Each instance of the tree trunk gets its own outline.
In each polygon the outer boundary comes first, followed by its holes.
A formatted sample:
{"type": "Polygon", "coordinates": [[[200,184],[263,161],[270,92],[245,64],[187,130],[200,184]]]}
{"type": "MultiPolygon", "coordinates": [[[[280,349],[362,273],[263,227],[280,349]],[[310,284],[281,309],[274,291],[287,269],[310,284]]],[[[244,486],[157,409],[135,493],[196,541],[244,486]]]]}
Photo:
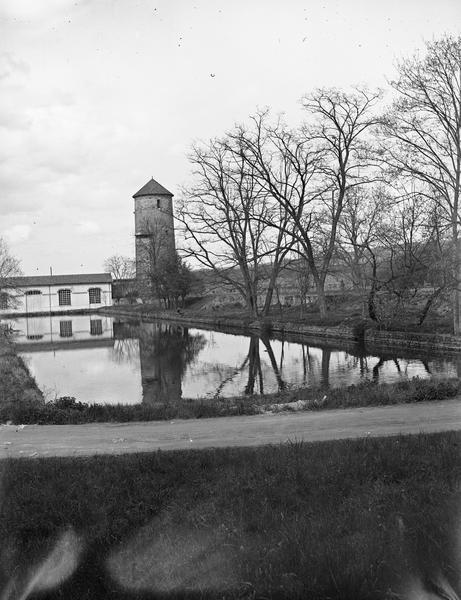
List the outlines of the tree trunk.
{"type": "Polygon", "coordinates": [[[259,317],[258,316],[258,312],[257,303],[252,295],[249,295],[246,300],[247,300],[247,307],[251,316],[255,318],[259,317]]]}
{"type": "Polygon", "coordinates": [[[268,316],[272,302],[272,300],[276,283],[277,282],[278,272],[279,271],[278,266],[274,265],[270,276],[269,283],[266,294],[264,305],[262,312],[262,316],[268,316]]]}
{"type": "Polygon", "coordinates": [[[457,230],[454,235],[454,243],[453,243],[455,255],[454,260],[454,285],[455,285],[453,293],[453,331],[455,335],[460,335],[460,302],[461,300],[459,287],[461,280],[461,241],[458,237],[457,230]]]}
{"type": "Polygon", "coordinates": [[[438,288],[438,289],[434,291],[432,295],[428,298],[420,314],[418,321],[418,326],[422,326],[422,325],[426,318],[430,310],[430,309],[434,302],[440,294],[441,293],[443,288],[438,288]]]}
{"type": "Polygon", "coordinates": [[[248,376],[248,380],[244,392],[245,395],[253,395],[254,391],[256,376],[260,369],[259,339],[257,336],[252,336],[250,339],[250,346],[248,354],[249,361],[248,376]]]}
{"type": "Polygon", "coordinates": [[[376,308],[375,300],[377,289],[377,268],[376,259],[372,253],[372,278],[371,287],[368,296],[368,314],[371,320],[378,322],[378,318],[376,308]]]}
{"type": "Polygon", "coordinates": [[[374,283],[373,283],[368,296],[368,314],[371,320],[378,322],[378,320],[375,303],[376,287],[374,283]]]}
{"type": "Polygon", "coordinates": [[[327,314],[327,304],[324,286],[324,281],[317,281],[316,283],[318,302],[319,313],[321,318],[326,318],[327,314]]]}

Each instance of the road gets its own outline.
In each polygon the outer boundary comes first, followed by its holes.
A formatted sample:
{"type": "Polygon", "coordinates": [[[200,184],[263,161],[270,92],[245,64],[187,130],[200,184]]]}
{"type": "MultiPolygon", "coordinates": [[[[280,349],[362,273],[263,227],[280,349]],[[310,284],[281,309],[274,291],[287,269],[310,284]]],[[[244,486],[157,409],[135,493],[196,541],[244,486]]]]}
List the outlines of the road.
{"type": "Polygon", "coordinates": [[[0,426],[0,458],[15,457],[84,456],[180,449],[195,449],[208,447],[253,446],[299,440],[316,441],[350,438],[386,436],[409,433],[461,430],[461,397],[449,400],[405,405],[290,413],[267,414],[252,416],[115,424],[0,426]]]}

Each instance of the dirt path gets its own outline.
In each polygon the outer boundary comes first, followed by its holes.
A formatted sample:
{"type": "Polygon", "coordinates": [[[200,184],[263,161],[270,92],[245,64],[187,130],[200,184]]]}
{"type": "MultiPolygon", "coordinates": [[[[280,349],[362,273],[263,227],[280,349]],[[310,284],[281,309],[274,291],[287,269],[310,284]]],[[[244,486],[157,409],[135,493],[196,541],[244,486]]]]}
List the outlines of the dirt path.
{"type": "Polygon", "coordinates": [[[0,425],[0,457],[79,456],[102,454],[116,454],[162,450],[233,446],[252,446],[298,440],[314,441],[372,436],[384,436],[405,433],[431,432],[461,429],[461,397],[449,400],[407,405],[309,412],[269,414],[265,415],[140,423],[112,424],[17,426],[0,425]]]}

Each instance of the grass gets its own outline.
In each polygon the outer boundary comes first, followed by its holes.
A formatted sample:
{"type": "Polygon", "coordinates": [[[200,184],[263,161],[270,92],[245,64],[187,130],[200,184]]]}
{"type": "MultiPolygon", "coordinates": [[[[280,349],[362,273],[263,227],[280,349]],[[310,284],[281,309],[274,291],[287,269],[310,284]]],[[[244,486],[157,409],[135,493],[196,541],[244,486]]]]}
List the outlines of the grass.
{"type": "Polygon", "coordinates": [[[5,335],[0,330],[0,411],[4,410],[7,412],[19,403],[26,408],[37,406],[43,403],[43,396],[37,386],[36,382],[29,372],[21,357],[17,355],[13,344],[9,342],[5,335]]]}
{"type": "Polygon", "coordinates": [[[460,433],[451,433],[311,444],[299,443],[250,449],[216,449],[107,457],[3,460],[0,464],[1,501],[0,516],[0,590],[11,589],[9,597],[44,598],[134,600],[160,598],[357,600],[423,597],[421,583],[445,579],[460,592],[457,552],[461,493],[460,433]]]}
{"type": "MultiPolygon", "coordinates": [[[[363,301],[356,294],[346,291],[344,296],[331,296],[327,298],[328,304],[328,311],[325,317],[320,316],[315,302],[304,306],[273,306],[266,320],[296,323],[307,325],[325,327],[360,324],[364,327],[376,328],[377,324],[370,319],[363,311],[363,301]]],[[[385,328],[382,323],[380,327],[392,331],[420,333],[453,333],[453,327],[450,299],[443,298],[436,310],[432,310],[422,325],[418,325],[421,304],[410,305],[406,307],[404,311],[400,310],[397,318],[386,323],[385,328]]],[[[254,317],[249,314],[241,303],[223,300],[218,306],[213,306],[214,296],[193,299],[185,309],[181,309],[182,316],[189,318],[207,318],[212,322],[218,322],[223,326],[227,321],[231,322],[236,321],[245,326],[254,321],[254,317]]],[[[109,310],[116,313],[118,309],[130,312],[135,316],[148,315],[153,316],[161,310],[164,315],[170,313],[172,319],[178,314],[176,310],[162,310],[155,304],[140,304],[138,305],[116,305],[109,310]]]]}
{"type": "Polygon", "coordinates": [[[341,388],[305,388],[288,390],[275,394],[219,399],[184,399],[151,406],[142,403],[131,405],[125,404],[107,405],[82,403],[71,397],[63,397],[47,403],[31,402],[18,400],[0,406],[0,422],[11,422],[15,424],[76,424],[96,422],[125,422],[201,418],[257,414],[268,410],[274,412],[296,410],[318,410],[399,404],[439,400],[454,397],[461,393],[461,380],[457,379],[427,380],[415,378],[391,384],[378,384],[371,382],[366,382],[341,388]]]}

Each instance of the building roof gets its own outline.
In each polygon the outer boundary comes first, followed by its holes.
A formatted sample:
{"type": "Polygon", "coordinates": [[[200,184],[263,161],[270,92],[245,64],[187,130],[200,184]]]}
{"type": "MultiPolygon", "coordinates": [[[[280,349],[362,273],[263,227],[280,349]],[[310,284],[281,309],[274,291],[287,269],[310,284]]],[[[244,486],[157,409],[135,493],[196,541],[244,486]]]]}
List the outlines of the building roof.
{"type": "Polygon", "coordinates": [[[142,196],[161,195],[166,195],[173,196],[173,194],[160,184],[152,178],[152,179],[147,182],[133,197],[134,198],[142,196]]]}
{"type": "Polygon", "coordinates": [[[9,283],[19,288],[24,287],[50,285],[62,285],[83,284],[112,283],[112,277],[110,273],[98,273],[96,274],[78,274],[56,275],[34,276],[30,276],[10,278],[9,283]]]}

